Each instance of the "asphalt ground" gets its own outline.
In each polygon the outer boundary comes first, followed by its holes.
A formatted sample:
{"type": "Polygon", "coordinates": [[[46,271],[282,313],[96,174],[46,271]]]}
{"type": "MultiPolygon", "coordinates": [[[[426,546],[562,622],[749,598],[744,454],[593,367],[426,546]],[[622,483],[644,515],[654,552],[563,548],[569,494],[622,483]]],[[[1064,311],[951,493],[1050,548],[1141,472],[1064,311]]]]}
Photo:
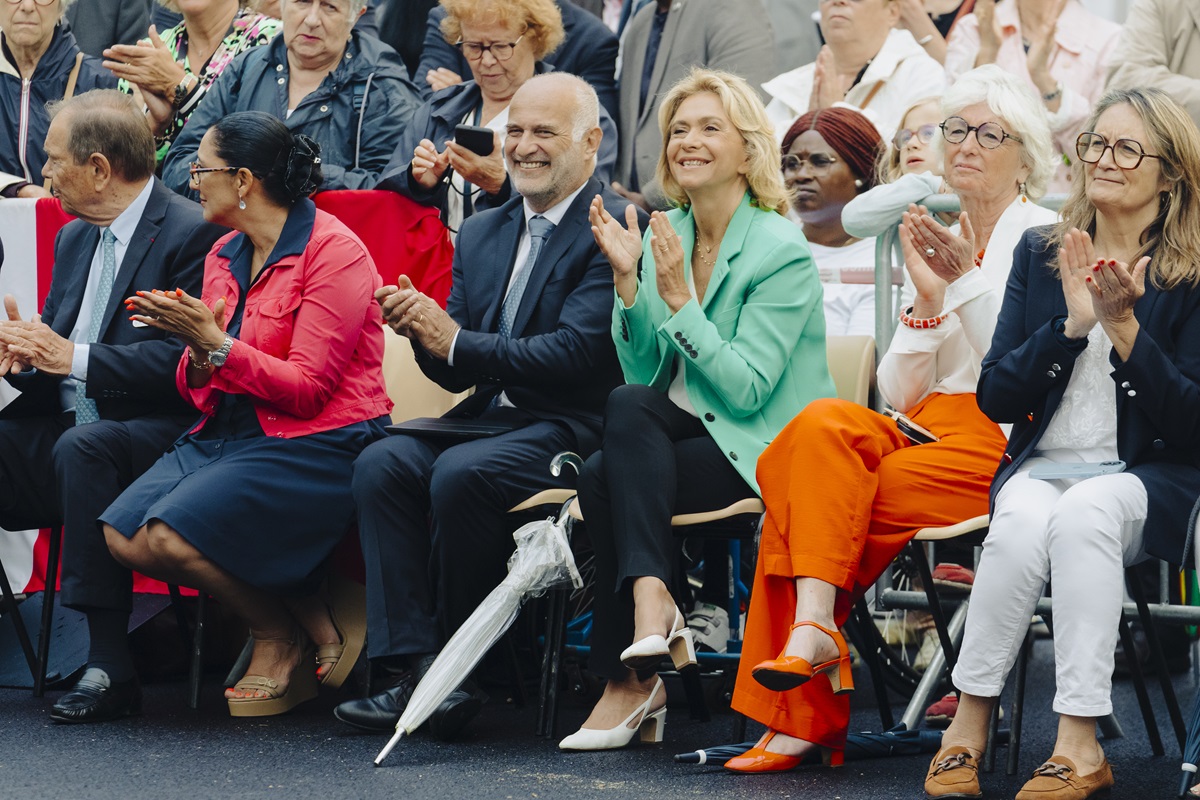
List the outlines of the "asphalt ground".
{"type": "MultiPolygon", "coordinates": [[[[733,741],[735,716],[718,711],[708,723],[691,722],[686,707],[671,706],[663,743],[604,753],[560,754],[554,741],[534,737],[535,707],[514,705],[503,688],[491,688],[492,699],[460,743],[442,744],[421,733],[401,741],[381,769],[371,763],[387,737],[357,733],[335,721],[330,712],[350,692],[328,693],[285,716],[258,720],[230,719],[221,695],[220,675],[206,676],[199,710],[188,710],[183,679],[146,685],[143,715],[103,725],[65,726],[50,723],[47,712],[58,691],[35,699],[28,690],[0,689],[0,799],[67,798],[130,800],[174,798],[275,798],[289,800],[360,798],[428,798],[432,800],[532,798],[829,798],[833,800],[920,799],[928,755],[853,762],[838,770],[815,768],[783,774],[743,777],[715,768],[673,764],[671,754],[733,741]]],[[[1126,736],[1103,742],[1118,781],[1112,798],[1166,798],[1176,796],[1180,760],[1158,689],[1151,687],[1168,755],[1153,758],[1130,682],[1114,684],[1114,704],[1126,736]]],[[[1012,798],[1035,766],[1051,754],[1054,737],[1052,648],[1050,641],[1038,641],[1030,665],[1020,772],[1012,777],[1004,775],[1005,749],[998,750],[997,771],[982,777],[987,798],[1012,798]]],[[[857,668],[852,729],[877,731],[881,726],[865,670],[857,668]]],[[[585,719],[591,699],[564,693],[559,735],[569,733],[585,719]]],[[[1190,714],[1198,679],[1193,671],[1174,679],[1186,719],[1190,714]]]]}

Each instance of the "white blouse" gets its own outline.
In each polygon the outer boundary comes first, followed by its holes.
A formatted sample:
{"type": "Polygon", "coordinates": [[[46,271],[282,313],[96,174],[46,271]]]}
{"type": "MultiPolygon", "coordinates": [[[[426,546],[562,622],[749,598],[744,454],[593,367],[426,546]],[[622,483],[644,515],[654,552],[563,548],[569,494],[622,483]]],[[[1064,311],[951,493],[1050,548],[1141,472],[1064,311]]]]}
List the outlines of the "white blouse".
{"type": "Polygon", "coordinates": [[[1072,373],[1063,396],[1037,446],[1038,451],[1056,450],[1091,451],[1100,450],[1105,456],[1100,460],[1115,460],[1117,456],[1117,435],[1116,392],[1110,375],[1113,370],[1109,358],[1112,345],[1101,325],[1096,324],[1089,333],[1087,347],[1076,359],[1072,373]]]}

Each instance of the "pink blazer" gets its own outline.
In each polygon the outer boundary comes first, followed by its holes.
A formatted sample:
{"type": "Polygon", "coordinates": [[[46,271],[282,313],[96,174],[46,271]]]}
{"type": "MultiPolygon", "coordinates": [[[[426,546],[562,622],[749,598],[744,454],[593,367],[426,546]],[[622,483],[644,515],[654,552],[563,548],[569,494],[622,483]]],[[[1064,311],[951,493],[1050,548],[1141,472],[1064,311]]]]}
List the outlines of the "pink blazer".
{"type": "MultiPolygon", "coordinates": [[[[372,294],[382,283],[368,252],[358,238],[335,217],[317,209],[310,241],[301,256],[284,256],[261,275],[248,291],[240,332],[223,367],[217,368],[207,386],[188,388],[186,350],[177,370],[177,385],[181,394],[206,415],[192,431],[201,429],[216,410],[220,392],[248,394],[252,397],[260,424],[267,435],[288,438],[325,431],[388,414],[392,407],[381,372],[384,343],[381,312],[372,294]]],[[[202,300],[211,308],[223,296],[231,317],[241,291],[221,250],[237,233],[231,233],[217,241],[206,260],[202,300]]]]}

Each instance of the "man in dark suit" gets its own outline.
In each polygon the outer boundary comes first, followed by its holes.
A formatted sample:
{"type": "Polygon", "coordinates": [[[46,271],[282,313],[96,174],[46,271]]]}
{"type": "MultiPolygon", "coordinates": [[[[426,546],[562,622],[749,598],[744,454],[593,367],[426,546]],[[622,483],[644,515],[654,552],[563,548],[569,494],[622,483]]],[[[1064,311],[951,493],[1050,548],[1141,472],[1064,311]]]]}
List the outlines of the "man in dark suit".
{"type": "MultiPolygon", "coordinates": [[[[561,45],[544,60],[558,71],[574,74],[588,82],[597,93],[600,103],[619,126],[617,88],[615,75],[618,50],[618,39],[599,19],[568,0],[555,0],[561,14],[565,37],[561,45]]],[[[441,5],[435,5],[428,14],[423,52],[413,80],[427,101],[435,90],[426,78],[430,71],[445,70],[461,79],[469,79],[471,75],[469,65],[462,53],[444,40],[440,26],[447,13],[441,5]]]]}
{"type": "Polygon", "coordinates": [[[81,50],[89,55],[100,57],[104,50],[116,44],[135,44],[138,40],[147,36],[153,2],[149,0],[85,0],[71,4],[66,11],[66,18],[81,50]]]}
{"type": "MultiPolygon", "coordinates": [[[[391,730],[403,711],[414,685],[447,638],[503,578],[513,544],[507,510],[532,494],[557,483],[548,470],[552,455],[565,449],[587,454],[597,449],[607,394],[622,381],[611,336],[613,296],[612,271],[592,237],[587,211],[597,193],[621,215],[628,206],[592,176],[601,136],[596,93],[578,77],[556,72],[532,78],[515,93],[510,106],[505,153],[509,175],[522,196],[466,219],[460,231],[453,266],[453,286],[446,311],[406,284],[377,292],[389,325],[411,339],[423,372],[451,392],[476,386],[476,393],[447,415],[507,425],[508,433],[467,442],[399,434],[368,447],[355,463],[354,488],[367,575],[368,643],[379,695],[341,704],[334,714],[343,721],[368,730],[391,730]]],[[[432,733],[451,740],[477,712],[483,699],[475,689],[464,687],[450,696],[429,719],[432,733]]]]}
{"type": "Polygon", "coordinates": [[[14,298],[5,298],[8,320],[0,324],[0,369],[23,393],[0,413],[0,525],[12,531],[63,523],[62,603],[86,612],[92,641],[87,670],[75,688],[55,703],[51,717],[62,722],[102,721],[136,711],[141,699],[125,639],[131,602],[131,574],[111,558],[95,520],[130,482],[154,462],[196,416],[175,389],[175,371],[184,345],[152,327],[133,327],[122,301],[135,291],[178,288],[199,295],[204,257],[223,229],[205,222],[199,206],[168,191],[154,176],[155,146],[140,107],[124,93],[111,90],[85,93],[55,107],[45,143],[48,160],[43,172],[68,212],[78,217],[59,232],[52,283],[41,316],[23,323],[14,298]]]}

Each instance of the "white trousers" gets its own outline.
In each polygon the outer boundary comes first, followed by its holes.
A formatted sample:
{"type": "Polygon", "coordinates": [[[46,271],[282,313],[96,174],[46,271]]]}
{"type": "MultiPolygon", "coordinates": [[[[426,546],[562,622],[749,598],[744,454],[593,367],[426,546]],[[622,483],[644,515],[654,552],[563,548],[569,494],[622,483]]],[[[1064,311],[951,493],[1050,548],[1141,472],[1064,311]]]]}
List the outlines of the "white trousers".
{"type": "Polygon", "coordinates": [[[1087,717],[1111,714],[1111,676],[1124,594],[1124,567],[1140,559],[1143,523],[1147,512],[1147,493],[1140,479],[1128,473],[1097,476],[1082,480],[1034,480],[1027,472],[1038,463],[1090,460],[1072,451],[1056,450],[1029,459],[1000,490],[970,599],[962,650],[952,677],[961,691],[980,697],[998,697],[1022,643],[1047,579],[1052,583],[1054,644],[1057,692],[1052,706],[1056,713],[1087,717]]]}

